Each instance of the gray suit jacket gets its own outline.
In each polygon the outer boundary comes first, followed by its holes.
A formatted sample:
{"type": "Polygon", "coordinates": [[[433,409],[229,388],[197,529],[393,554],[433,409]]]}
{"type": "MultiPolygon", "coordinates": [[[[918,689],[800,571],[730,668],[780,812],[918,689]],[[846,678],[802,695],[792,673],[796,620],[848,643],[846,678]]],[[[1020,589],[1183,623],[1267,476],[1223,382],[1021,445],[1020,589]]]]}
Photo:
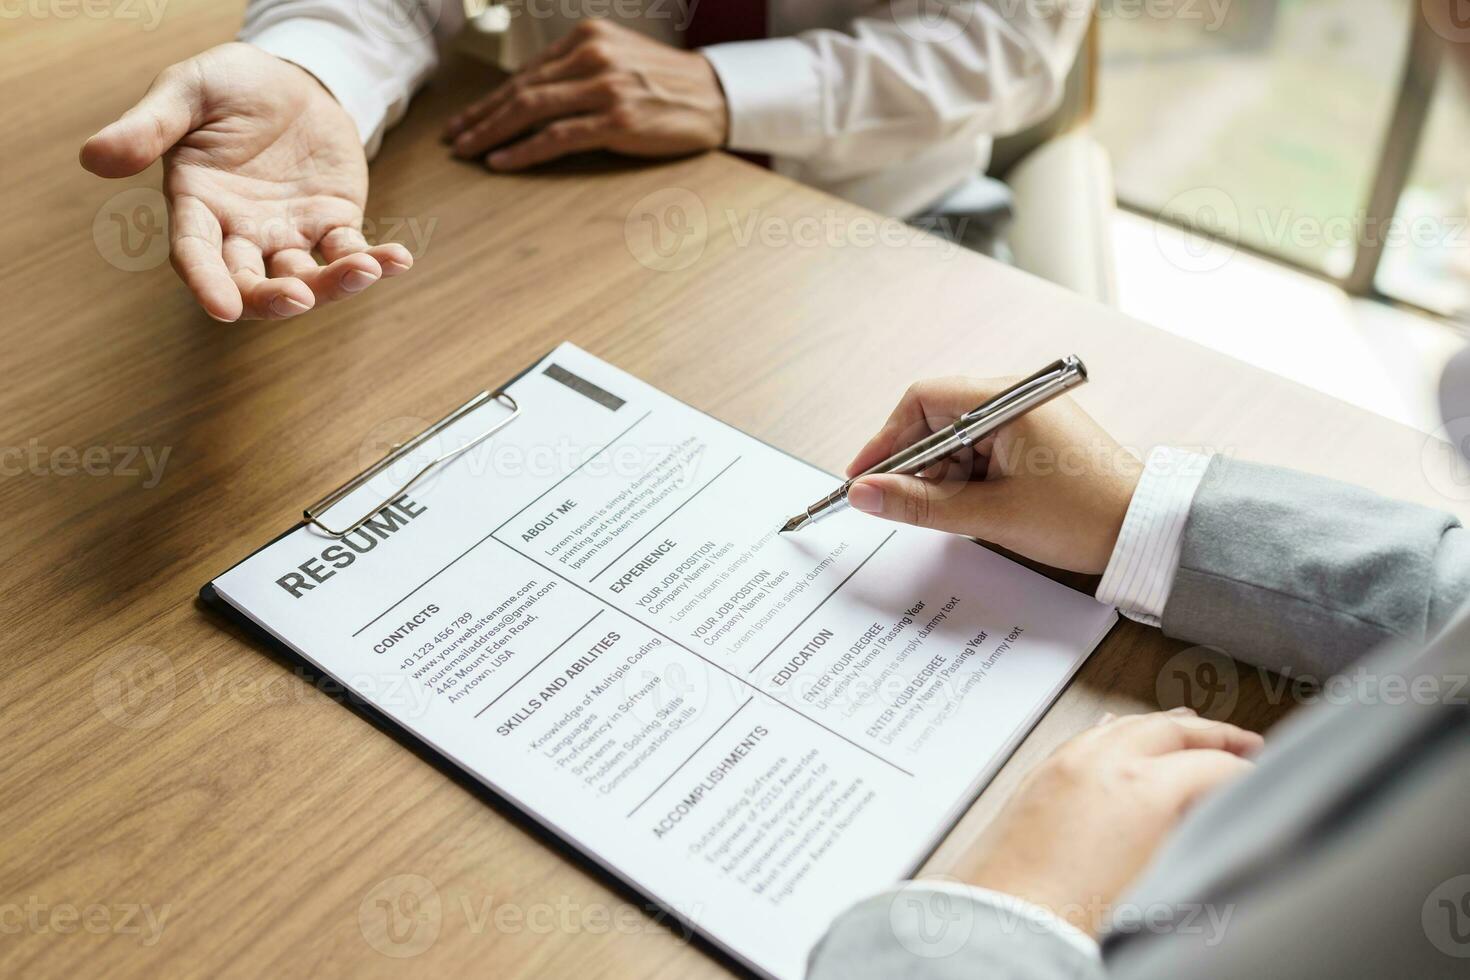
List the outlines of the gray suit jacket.
{"type": "Polygon", "coordinates": [[[987,903],[946,908],[937,926],[962,930],[935,943],[936,920],[894,915],[895,893],[864,900],[837,920],[811,956],[809,980],[912,978],[1191,980],[1274,977],[1470,977],[1470,614],[1458,611],[1470,593],[1470,536],[1452,516],[1304,474],[1216,458],[1195,496],[1184,535],[1182,561],[1162,619],[1167,634],[1225,650],[1241,661],[1318,681],[1311,707],[1301,709],[1270,735],[1255,772],[1193,811],[1119,905],[1100,963],[1053,930],[1029,928],[987,903]]]}

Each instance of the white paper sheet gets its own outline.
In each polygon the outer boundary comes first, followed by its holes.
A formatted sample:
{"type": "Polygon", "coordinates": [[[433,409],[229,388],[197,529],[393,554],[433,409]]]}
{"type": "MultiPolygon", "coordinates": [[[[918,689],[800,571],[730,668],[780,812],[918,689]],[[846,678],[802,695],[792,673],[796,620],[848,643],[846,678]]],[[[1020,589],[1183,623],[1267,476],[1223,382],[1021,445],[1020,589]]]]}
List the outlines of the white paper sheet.
{"type": "Polygon", "coordinates": [[[507,428],[434,474],[344,543],[303,528],[259,551],[214,582],[222,598],[443,755],[750,967],[771,977],[801,978],[808,951],[841,909],[907,876],[934,847],[1115,621],[1115,611],[960,538],[897,526],[851,511],[791,536],[774,532],[790,513],[834,487],[833,478],[678,402],[571,345],[564,345],[508,388],[524,410],[507,428]]]}

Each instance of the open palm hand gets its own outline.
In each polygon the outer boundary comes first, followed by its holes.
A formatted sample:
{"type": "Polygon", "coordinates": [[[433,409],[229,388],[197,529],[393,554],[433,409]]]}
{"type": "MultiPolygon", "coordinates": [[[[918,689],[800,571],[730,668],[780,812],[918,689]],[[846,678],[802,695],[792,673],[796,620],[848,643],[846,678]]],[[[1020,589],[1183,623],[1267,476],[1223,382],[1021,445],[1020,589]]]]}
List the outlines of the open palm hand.
{"type": "Polygon", "coordinates": [[[303,313],[321,302],[345,298],[412,266],[411,253],[398,243],[369,246],[361,231],[368,184],[366,160],[352,119],[315,78],[302,69],[246,44],[224,44],[165,70],[135,107],[91,138],[81,150],[82,164],[105,178],[134,175],[164,156],[164,194],[169,204],[172,265],[206,311],[216,319],[281,318],[303,313]]]}

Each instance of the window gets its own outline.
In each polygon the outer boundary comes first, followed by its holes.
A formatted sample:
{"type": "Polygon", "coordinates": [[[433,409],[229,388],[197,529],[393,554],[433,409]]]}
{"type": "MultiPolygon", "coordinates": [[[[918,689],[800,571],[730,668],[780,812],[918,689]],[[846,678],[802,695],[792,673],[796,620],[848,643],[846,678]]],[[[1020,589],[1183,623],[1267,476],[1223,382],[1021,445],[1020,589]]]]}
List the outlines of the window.
{"type": "Polygon", "coordinates": [[[1438,43],[1418,19],[1419,3],[1400,0],[1100,0],[1101,67],[1095,131],[1112,157],[1120,203],[1329,277],[1358,292],[1372,289],[1445,314],[1470,307],[1470,230],[1465,229],[1469,168],[1463,151],[1470,125],[1470,100],[1457,73],[1442,71],[1422,138],[1423,92],[1406,82],[1405,67],[1413,52],[1438,43]],[[1384,248],[1365,253],[1361,243],[1382,237],[1384,248]]]}
{"type": "Polygon", "coordinates": [[[1380,292],[1446,316],[1470,317],[1470,212],[1470,156],[1466,152],[1470,129],[1470,92],[1463,77],[1448,64],[1439,73],[1424,134],[1393,220],[1384,231],[1385,247],[1375,284],[1380,292]]]}

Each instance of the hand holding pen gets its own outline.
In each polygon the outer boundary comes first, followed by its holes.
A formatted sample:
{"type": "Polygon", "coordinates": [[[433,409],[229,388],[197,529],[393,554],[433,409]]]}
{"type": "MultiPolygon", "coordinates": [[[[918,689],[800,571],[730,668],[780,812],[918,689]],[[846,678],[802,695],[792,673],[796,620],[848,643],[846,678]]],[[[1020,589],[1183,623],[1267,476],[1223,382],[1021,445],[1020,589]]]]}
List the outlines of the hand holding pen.
{"type": "MultiPolygon", "coordinates": [[[[1136,456],[1124,449],[1068,397],[1058,397],[1006,423],[962,451],[945,456],[922,476],[888,473],[858,476],[903,450],[949,427],[962,417],[1017,384],[1017,379],[976,379],[953,377],[921,381],[910,387],[883,426],[848,465],[847,504],[853,509],[885,519],[976,537],[1053,567],[1100,575],[1106,566],[1143,467],[1136,456]]],[[[833,521],[862,519],[854,513],[833,521]]]]}

